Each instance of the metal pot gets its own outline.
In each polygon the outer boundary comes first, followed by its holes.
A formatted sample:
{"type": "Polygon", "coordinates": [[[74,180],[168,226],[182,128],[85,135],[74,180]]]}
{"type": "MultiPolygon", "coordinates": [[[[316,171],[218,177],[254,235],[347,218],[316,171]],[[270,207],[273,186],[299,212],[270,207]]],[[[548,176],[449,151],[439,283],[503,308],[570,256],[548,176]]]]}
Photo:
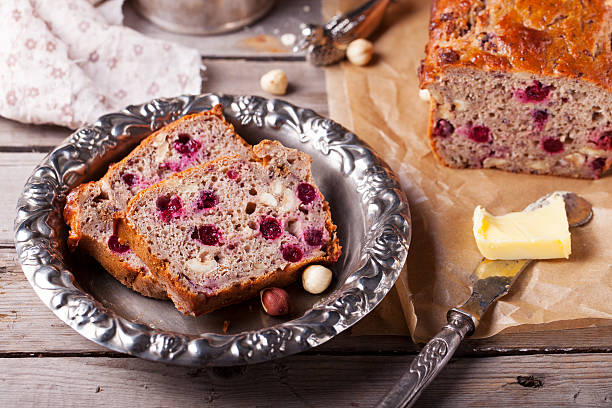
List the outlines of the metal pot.
{"type": "Polygon", "coordinates": [[[264,16],[274,4],[276,0],[132,0],[135,9],[142,15],[156,25],[168,31],[186,34],[216,34],[236,30],[264,16]]]}

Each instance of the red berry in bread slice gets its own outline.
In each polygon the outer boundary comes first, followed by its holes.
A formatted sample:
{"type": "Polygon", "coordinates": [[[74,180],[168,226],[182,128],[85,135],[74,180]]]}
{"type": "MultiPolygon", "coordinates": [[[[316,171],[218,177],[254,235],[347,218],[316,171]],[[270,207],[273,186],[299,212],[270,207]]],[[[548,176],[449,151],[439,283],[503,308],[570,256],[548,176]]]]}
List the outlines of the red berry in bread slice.
{"type": "Polygon", "coordinates": [[[200,196],[196,204],[197,209],[201,210],[204,209],[209,209],[215,207],[218,203],[218,197],[213,191],[209,190],[205,190],[200,192],[200,196]]]}
{"type": "Polygon", "coordinates": [[[522,102],[526,103],[530,103],[541,102],[547,99],[551,91],[555,89],[553,85],[544,85],[538,81],[534,81],[533,84],[527,87],[523,90],[516,91],[515,96],[522,102]]]}
{"type": "Polygon", "coordinates": [[[122,180],[130,187],[137,183],[138,179],[138,176],[132,173],[124,173],[121,177],[122,180]]]}
{"type": "Polygon", "coordinates": [[[120,254],[128,252],[130,250],[129,246],[125,245],[122,245],[119,241],[117,235],[111,235],[108,240],[108,246],[109,248],[112,252],[120,254]]]}
{"type": "Polygon", "coordinates": [[[194,229],[191,235],[191,238],[195,239],[205,245],[210,246],[214,246],[219,244],[222,238],[222,234],[221,230],[217,227],[213,225],[203,225],[194,229]]]}
{"type": "Polygon", "coordinates": [[[304,204],[308,204],[312,202],[316,199],[316,189],[311,185],[307,183],[300,183],[297,188],[297,193],[298,197],[304,204]]]}
{"type": "Polygon", "coordinates": [[[261,222],[259,227],[261,235],[265,238],[269,240],[273,240],[278,238],[281,236],[283,229],[279,221],[272,217],[267,217],[261,222]]]}
{"type": "Polygon", "coordinates": [[[283,246],[281,250],[284,261],[285,260],[292,263],[299,262],[303,257],[303,252],[301,248],[297,245],[293,244],[290,244],[283,246]]]}
{"type": "Polygon", "coordinates": [[[320,246],[323,244],[323,231],[319,229],[309,229],[304,232],[304,241],[310,246],[311,246],[315,247],[320,246]]]}
{"type": "Polygon", "coordinates": [[[563,152],[564,148],[563,143],[559,139],[551,138],[547,138],[542,141],[542,149],[549,153],[553,154],[563,152]]]}
{"type": "Polygon", "coordinates": [[[172,196],[161,196],[157,198],[156,203],[157,210],[160,212],[160,217],[164,222],[168,222],[172,219],[179,216],[182,211],[182,202],[180,198],[176,195],[172,196]]]}
{"type": "Polygon", "coordinates": [[[441,138],[445,138],[451,135],[454,131],[454,126],[447,120],[443,119],[439,119],[436,123],[436,124],[433,131],[433,135],[436,137],[441,138]]]}
{"type": "Polygon", "coordinates": [[[175,150],[181,154],[186,155],[193,155],[199,150],[201,146],[200,142],[194,139],[187,134],[183,133],[178,135],[178,138],[174,141],[173,146],[175,150]]]}

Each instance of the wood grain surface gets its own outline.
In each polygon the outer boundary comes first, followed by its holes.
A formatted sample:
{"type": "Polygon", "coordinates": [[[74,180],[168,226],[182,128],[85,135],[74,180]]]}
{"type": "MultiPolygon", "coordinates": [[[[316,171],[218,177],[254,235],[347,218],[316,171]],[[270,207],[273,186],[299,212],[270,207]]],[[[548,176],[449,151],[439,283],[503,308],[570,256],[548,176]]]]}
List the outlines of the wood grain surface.
{"type": "MultiPolygon", "coordinates": [[[[304,355],[247,367],[216,369],[198,369],[170,366],[131,358],[73,357],[8,358],[0,360],[2,400],[7,406],[57,406],[91,406],[170,407],[189,406],[234,407],[371,407],[378,401],[410,362],[410,356],[320,356],[304,355]]],[[[458,358],[452,361],[418,401],[416,407],[516,407],[521,406],[544,407],[599,407],[612,405],[612,381],[609,370],[612,363],[612,356],[605,354],[576,354],[567,356],[543,355],[485,358],[458,358]]]]}
{"type": "MultiPolygon", "coordinates": [[[[374,405],[402,374],[420,348],[408,336],[386,335],[362,335],[365,321],[314,350],[277,361],[246,367],[219,369],[198,369],[168,366],[114,353],[85,339],[63,323],[37,298],[17,264],[12,235],[16,201],[26,180],[34,167],[55,146],[71,133],[67,128],[25,125],[0,118],[0,252],[0,406],[110,406],[337,407],[366,407],[374,405]]],[[[519,333],[503,333],[487,339],[466,341],[448,366],[423,395],[417,407],[564,406],[596,407],[612,405],[612,322],[603,327],[558,331],[539,328],[519,333]]],[[[273,15],[257,26],[225,37],[197,37],[169,34],[153,27],[128,8],[126,24],[150,35],[197,47],[202,52],[207,68],[203,91],[267,96],[259,88],[259,77],[269,69],[281,68],[287,72],[291,85],[285,99],[323,114],[328,113],[324,70],[307,65],[302,55],[245,47],[243,40],[262,34],[271,36],[297,30],[297,21],[320,16],[320,1],[307,0],[298,2],[279,1],[273,15]]],[[[386,311],[379,310],[368,319],[381,318],[386,311]]]]}

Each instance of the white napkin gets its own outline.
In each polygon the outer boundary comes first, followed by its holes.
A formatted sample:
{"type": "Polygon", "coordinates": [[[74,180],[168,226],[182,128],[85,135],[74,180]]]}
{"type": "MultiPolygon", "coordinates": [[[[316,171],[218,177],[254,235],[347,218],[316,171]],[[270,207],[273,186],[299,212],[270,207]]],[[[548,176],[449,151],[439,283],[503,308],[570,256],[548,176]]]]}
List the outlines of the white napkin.
{"type": "Polygon", "coordinates": [[[104,113],[120,109],[129,104],[140,103],[156,97],[201,92],[201,59],[198,51],[167,42],[148,38],[133,30],[113,23],[120,22],[120,0],[109,0],[104,13],[94,7],[86,0],[1,0],[0,5],[0,105],[0,116],[28,123],[51,123],[75,128],[91,122],[104,113]]]}

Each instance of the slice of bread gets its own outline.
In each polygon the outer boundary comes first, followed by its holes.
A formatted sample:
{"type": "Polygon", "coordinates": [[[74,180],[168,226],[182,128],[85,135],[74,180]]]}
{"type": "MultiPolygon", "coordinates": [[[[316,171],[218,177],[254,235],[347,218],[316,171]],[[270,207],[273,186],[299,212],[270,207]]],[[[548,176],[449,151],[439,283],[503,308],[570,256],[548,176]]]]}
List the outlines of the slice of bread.
{"type": "Polygon", "coordinates": [[[275,141],[264,141],[254,147],[251,156],[226,157],[181,172],[137,194],[129,203],[124,214],[117,214],[119,239],[133,249],[146,263],[165,288],[179,311],[197,316],[252,297],[267,286],[286,286],[297,279],[301,266],[315,262],[336,262],[341,251],[327,203],[311,177],[309,156],[294,149],[287,148],[275,141]]]}
{"type": "Polygon", "coordinates": [[[64,218],[70,229],[68,243],[71,248],[79,247],[99,261],[106,270],[123,284],[144,295],[155,298],[167,298],[165,290],[151,273],[146,265],[128,247],[119,243],[113,223],[114,212],[125,210],[128,201],[140,191],[181,170],[228,155],[250,155],[251,147],[234,132],[233,126],[224,120],[221,105],[217,105],[212,110],[184,117],[166,126],[143,140],[140,145],[121,161],[111,166],[105,176],[98,181],[80,185],[69,194],[64,211],[64,218]]]}

